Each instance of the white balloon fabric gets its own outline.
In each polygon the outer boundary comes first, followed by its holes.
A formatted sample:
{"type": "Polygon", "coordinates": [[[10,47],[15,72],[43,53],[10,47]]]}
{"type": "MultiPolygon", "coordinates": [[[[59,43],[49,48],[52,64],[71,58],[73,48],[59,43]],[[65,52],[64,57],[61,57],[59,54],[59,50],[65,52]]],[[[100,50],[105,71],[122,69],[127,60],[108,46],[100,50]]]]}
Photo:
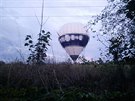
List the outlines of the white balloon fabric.
{"type": "Polygon", "coordinates": [[[70,56],[74,62],[75,60],[76,62],[76,58],[77,59],[79,55],[83,50],[86,46],[89,40],[89,37],[83,24],[79,23],[69,23],[64,25],[63,25],[59,32],[58,31],[59,37],[59,42],[60,42],[62,46],[70,56]]]}

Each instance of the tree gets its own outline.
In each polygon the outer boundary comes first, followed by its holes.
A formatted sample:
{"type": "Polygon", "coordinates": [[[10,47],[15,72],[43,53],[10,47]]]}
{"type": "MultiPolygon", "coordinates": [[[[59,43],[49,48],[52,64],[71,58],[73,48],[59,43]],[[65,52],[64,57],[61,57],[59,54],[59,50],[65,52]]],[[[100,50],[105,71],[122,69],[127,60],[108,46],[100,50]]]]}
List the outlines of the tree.
{"type": "Polygon", "coordinates": [[[41,21],[40,23],[38,19],[38,21],[40,25],[40,30],[38,36],[39,34],[38,39],[38,40],[36,44],[33,43],[31,35],[27,35],[25,41],[26,41],[25,46],[28,46],[29,47],[29,51],[31,52],[27,60],[28,63],[33,64],[33,63],[36,64],[41,64],[45,63],[46,58],[47,56],[46,52],[48,48],[46,47],[51,45],[49,45],[50,38],[51,40],[50,36],[50,32],[46,32],[45,34],[45,31],[43,29],[43,25],[47,22],[48,18],[45,22],[44,24],[43,20],[44,21],[43,17],[44,19],[44,0],[42,2],[41,20],[41,21]]]}
{"type": "Polygon", "coordinates": [[[124,10],[125,10],[125,11],[127,18],[131,18],[130,19],[135,21],[135,17],[134,19],[135,15],[135,0],[123,0],[123,2],[125,2],[127,4],[124,10]]]}
{"type": "Polygon", "coordinates": [[[47,46],[49,46],[50,34],[50,32],[45,33],[45,32],[43,29],[40,34],[39,32],[38,42],[35,44],[33,43],[31,35],[27,35],[25,39],[26,43],[25,42],[25,46],[28,46],[29,48],[30,54],[27,60],[28,63],[33,64],[33,63],[40,64],[45,63],[45,60],[47,56],[46,54],[47,48],[48,50],[47,46]]]}
{"type": "Polygon", "coordinates": [[[114,61],[116,62],[121,61],[125,61],[127,62],[133,60],[134,62],[135,58],[135,0],[108,0],[108,4],[101,13],[100,15],[96,16],[94,20],[89,22],[89,27],[91,27],[91,30],[96,33],[98,31],[94,31],[92,26],[97,24],[97,23],[101,22],[102,26],[100,29],[100,32],[101,34],[98,33],[98,37],[99,41],[104,42],[102,43],[107,42],[106,49],[108,56],[111,56],[114,61]],[[103,40],[100,39],[103,39],[99,37],[108,37],[103,40]]]}

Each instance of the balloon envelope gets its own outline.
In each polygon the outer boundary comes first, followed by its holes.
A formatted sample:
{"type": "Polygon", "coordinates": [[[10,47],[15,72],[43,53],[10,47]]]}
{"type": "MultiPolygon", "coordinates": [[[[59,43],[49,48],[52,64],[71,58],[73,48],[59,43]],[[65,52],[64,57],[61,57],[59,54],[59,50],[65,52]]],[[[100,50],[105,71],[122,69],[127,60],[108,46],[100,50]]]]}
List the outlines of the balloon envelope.
{"type": "Polygon", "coordinates": [[[76,58],[77,59],[79,55],[83,50],[87,44],[89,40],[89,36],[88,36],[83,24],[79,23],[69,23],[64,25],[63,25],[59,32],[57,33],[60,35],[59,38],[59,42],[60,42],[62,46],[70,56],[74,62],[75,60],[76,62],[76,58]]]}

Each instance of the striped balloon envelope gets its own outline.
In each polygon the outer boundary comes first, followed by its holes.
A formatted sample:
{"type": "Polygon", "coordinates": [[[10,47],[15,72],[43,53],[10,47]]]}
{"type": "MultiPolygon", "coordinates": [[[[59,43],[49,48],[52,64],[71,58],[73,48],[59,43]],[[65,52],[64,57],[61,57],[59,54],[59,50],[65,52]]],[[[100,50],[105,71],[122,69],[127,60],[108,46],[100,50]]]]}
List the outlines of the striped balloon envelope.
{"type": "Polygon", "coordinates": [[[59,35],[59,41],[62,46],[70,56],[74,62],[75,61],[76,61],[78,57],[83,50],[86,46],[89,40],[89,37],[87,32],[83,24],[79,23],[69,23],[64,25],[63,25],[59,31],[58,33],[59,35]]]}

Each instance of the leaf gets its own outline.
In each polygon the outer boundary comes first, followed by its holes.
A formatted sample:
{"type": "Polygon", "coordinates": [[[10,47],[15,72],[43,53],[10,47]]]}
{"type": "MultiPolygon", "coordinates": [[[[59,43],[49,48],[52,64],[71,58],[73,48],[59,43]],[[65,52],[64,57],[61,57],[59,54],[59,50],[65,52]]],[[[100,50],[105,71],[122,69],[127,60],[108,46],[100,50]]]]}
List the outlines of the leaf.
{"type": "Polygon", "coordinates": [[[30,37],[26,37],[25,40],[28,40],[29,38],[30,37]]]}
{"type": "Polygon", "coordinates": [[[31,38],[31,35],[27,35],[26,37],[31,38]]]}
{"type": "Polygon", "coordinates": [[[28,57],[28,60],[32,59],[30,58],[32,57],[28,57]]]}
{"type": "Polygon", "coordinates": [[[30,44],[26,43],[25,42],[24,46],[28,46],[30,44]]]}
{"type": "Polygon", "coordinates": [[[34,45],[30,45],[31,49],[33,46],[34,45]]]}
{"type": "Polygon", "coordinates": [[[34,41],[30,40],[29,39],[29,43],[32,43],[34,41]]]}
{"type": "Polygon", "coordinates": [[[45,48],[47,46],[44,44],[43,43],[42,48],[45,48]]]}
{"type": "Polygon", "coordinates": [[[43,31],[42,29],[42,33],[45,33],[44,29],[43,31]]]}

